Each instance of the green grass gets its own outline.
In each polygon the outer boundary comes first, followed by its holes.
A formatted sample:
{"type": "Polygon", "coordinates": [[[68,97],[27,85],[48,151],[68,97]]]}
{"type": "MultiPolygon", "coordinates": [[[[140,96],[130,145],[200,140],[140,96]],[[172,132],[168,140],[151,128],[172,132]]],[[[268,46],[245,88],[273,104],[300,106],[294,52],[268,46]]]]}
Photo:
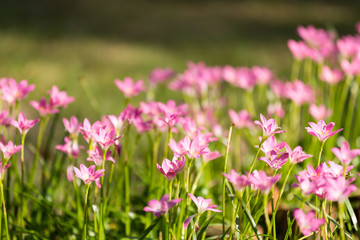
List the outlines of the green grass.
{"type": "Polygon", "coordinates": [[[354,27],[360,7],[359,3],[339,3],[287,1],[254,2],[250,1],[234,2],[214,1],[185,2],[137,1],[118,1],[112,0],[102,4],[98,1],[91,0],[77,2],[65,1],[57,3],[41,1],[36,4],[25,1],[22,5],[4,2],[0,8],[0,76],[13,77],[18,80],[27,79],[36,85],[36,91],[30,95],[28,99],[39,99],[54,83],[65,89],[76,98],[76,102],[67,109],[68,114],[77,114],[81,117],[95,116],[79,82],[80,78],[86,81],[101,107],[101,113],[106,114],[120,112],[124,99],[113,83],[114,79],[130,76],[136,79],[145,79],[150,71],[157,66],[165,67],[169,66],[181,71],[185,68],[187,61],[204,61],[210,65],[266,65],[270,67],[283,78],[288,76],[292,60],[286,44],[288,38],[296,38],[296,27],[300,24],[313,24],[318,27],[335,28],[342,34],[354,32],[354,27]]]}

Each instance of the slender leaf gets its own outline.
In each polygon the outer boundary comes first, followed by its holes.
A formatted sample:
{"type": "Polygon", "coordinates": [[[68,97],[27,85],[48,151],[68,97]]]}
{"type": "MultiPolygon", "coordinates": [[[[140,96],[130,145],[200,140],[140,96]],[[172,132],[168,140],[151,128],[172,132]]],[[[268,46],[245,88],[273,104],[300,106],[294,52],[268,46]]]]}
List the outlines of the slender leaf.
{"type": "Polygon", "coordinates": [[[358,237],[360,238],[360,232],[357,219],[356,215],[354,211],[348,198],[345,200],[345,204],[349,214],[354,227],[356,231],[358,237]]]}
{"type": "Polygon", "coordinates": [[[197,239],[201,239],[204,233],[205,235],[206,231],[206,230],[209,225],[213,219],[216,215],[216,213],[214,214],[208,219],[204,222],[199,230],[197,235],[197,239]]]}
{"type": "Polygon", "coordinates": [[[145,238],[152,230],[160,221],[162,219],[160,216],[158,219],[157,217],[147,229],[145,229],[145,230],[141,236],[139,238],[140,240],[145,239],[145,238]]]}

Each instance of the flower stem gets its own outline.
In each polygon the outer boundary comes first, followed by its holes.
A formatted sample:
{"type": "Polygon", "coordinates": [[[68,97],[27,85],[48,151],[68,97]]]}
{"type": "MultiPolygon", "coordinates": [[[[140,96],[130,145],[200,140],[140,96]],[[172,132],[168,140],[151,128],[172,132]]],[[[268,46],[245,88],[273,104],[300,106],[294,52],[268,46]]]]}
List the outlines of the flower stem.
{"type": "Polygon", "coordinates": [[[264,138],[266,137],[262,137],[262,139],[258,147],[258,149],[252,163],[250,168],[249,173],[252,173],[252,171],[254,167],[259,154],[261,148],[266,139],[264,138]]]}
{"type": "Polygon", "coordinates": [[[344,221],[343,217],[344,213],[344,203],[339,203],[339,214],[340,226],[341,240],[345,240],[344,227],[344,221]]]}
{"type": "MultiPolygon", "coordinates": [[[[104,187],[103,185],[105,176],[102,176],[100,181],[101,181],[100,195],[100,199],[99,220],[99,238],[100,240],[105,239],[104,220],[104,205],[105,201],[104,196],[104,187]],[[103,236],[104,234],[104,238],[103,236]]],[[[105,162],[107,149],[103,149],[102,170],[103,169],[105,169],[105,162]]]]}
{"type": "Polygon", "coordinates": [[[23,205],[24,187],[24,146],[25,138],[26,134],[22,134],[21,137],[21,143],[22,147],[21,152],[21,159],[20,157],[21,165],[21,196],[20,213],[20,228],[21,230],[20,235],[20,239],[23,239],[23,205]]]}
{"type": "Polygon", "coordinates": [[[0,184],[0,191],[2,204],[3,208],[4,222],[6,235],[6,239],[9,240],[10,240],[9,235],[8,225],[7,216],[5,200],[4,196],[3,185],[3,179],[1,179],[0,184]]]}
{"type": "MultiPolygon", "coordinates": [[[[274,212],[272,214],[271,226],[275,225],[275,222],[276,214],[278,210],[279,205],[281,200],[281,198],[284,192],[286,184],[288,180],[289,176],[291,173],[295,165],[293,164],[291,164],[289,171],[288,171],[281,189],[279,194],[278,199],[275,206],[274,212]]],[[[274,231],[274,239],[276,239],[276,231],[274,231]]],[[[271,228],[269,233],[270,234],[271,232],[271,228]]],[[[275,230],[275,227],[274,228],[275,230]]]]}
{"type": "Polygon", "coordinates": [[[194,225],[189,236],[188,240],[191,240],[192,238],[192,236],[195,230],[197,224],[200,217],[200,214],[198,214],[195,221],[194,225]]]}
{"type": "Polygon", "coordinates": [[[270,234],[271,230],[271,225],[269,217],[268,208],[267,206],[268,194],[264,194],[263,201],[264,208],[264,212],[265,220],[267,228],[267,233],[270,234]]]}
{"type": "MultiPolygon", "coordinates": [[[[226,180],[225,176],[223,176],[222,193],[222,229],[224,234],[225,232],[225,226],[226,208],[226,200],[225,196],[226,190],[225,185],[226,187],[226,180]]],[[[229,130],[228,138],[227,141],[226,150],[224,158],[224,167],[223,172],[226,173],[227,171],[227,164],[229,152],[231,137],[232,131],[234,124],[235,123],[231,123],[229,130]]]]}
{"type": "Polygon", "coordinates": [[[320,151],[319,152],[317,164],[317,167],[320,165],[321,157],[322,154],[325,141],[321,141],[320,151]]]}
{"type": "Polygon", "coordinates": [[[90,187],[90,184],[87,184],[86,189],[85,196],[84,213],[84,217],[83,224],[84,222],[83,229],[83,235],[82,239],[85,240],[87,240],[87,211],[88,199],[88,195],[90,187]]]}

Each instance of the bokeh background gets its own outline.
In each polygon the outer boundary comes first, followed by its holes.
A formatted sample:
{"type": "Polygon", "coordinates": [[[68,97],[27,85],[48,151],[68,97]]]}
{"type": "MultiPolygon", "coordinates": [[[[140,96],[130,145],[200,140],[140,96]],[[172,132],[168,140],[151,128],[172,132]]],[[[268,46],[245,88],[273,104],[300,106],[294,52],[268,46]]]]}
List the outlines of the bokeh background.
{"type": "MultiPolygon", "coordinates": [[[[291,69],[292,57],[287,47],[288,38],[298,39],[296,32],[296,26],[312,24],[318,27],[336,30],[340,35],[354,33],[354,25],[360,18],[360,1],[198,1],[121,1],[117,0],[97,1],[93,0],[81,1],[44,1],[0,1],[0,77],[12,77],[18,80],[25,79],[36,84],[36,90],[29,95],[28,100],[38,100],[55,84],[77,98],[75,103],[70,104],[65,114],[75,114],[80,117],[97,117],[101,114],[119,113],[122,109],[124,101],[122,94],[114,86],[114,78],[122,79],[126,76],[146,80],[149,73],[155,67],[171,67],[178,71],[183,71],[188,61],[203,61],[209,65],[231,65],[238,66],[267,65],[281,78],[288,78],[291,69]]],[[[170,94],[160,93],[157,100],[167,99],[170,94]]],[[[143,94],[137,99],[143,99],[143,94]]]]}

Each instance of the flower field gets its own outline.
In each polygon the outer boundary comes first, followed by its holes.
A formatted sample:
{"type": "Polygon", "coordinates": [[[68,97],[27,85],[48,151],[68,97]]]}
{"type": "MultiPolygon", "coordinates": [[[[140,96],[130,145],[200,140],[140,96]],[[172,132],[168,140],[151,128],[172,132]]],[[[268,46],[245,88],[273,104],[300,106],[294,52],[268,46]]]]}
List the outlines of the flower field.
{"type": "MultiPolygon", "coordinates": [[[[37,90],[37,86],[28,81],[5,77],[0,79],[1,110],[0,117],[0,150],[2,154],[0,165],[0,198],[1,202],[0,235],[2,239],[244,239],[360,239],[359,202],[360,108],[360,22],[354,28],[353,34],[341,36],[334,30],[316,28],[311,25],[297,27],[297,38],[286,42],[293,57],[291,72],[287,79],[281,79],[267,66],[210,66],[202,62],[188,62],[187,67],[180,72],[170,68],[155,68],[144,81],[131,76],[114,80],[113,87],[117,89],[123,109],[94,120],[64,114],[62,110],[84,96],[72,96],[55,85],[38,100],[29,100],[28,94],[37,90]]],[[[94,104],[90,90],[83,85],[90,106],[94,104]]]]}

